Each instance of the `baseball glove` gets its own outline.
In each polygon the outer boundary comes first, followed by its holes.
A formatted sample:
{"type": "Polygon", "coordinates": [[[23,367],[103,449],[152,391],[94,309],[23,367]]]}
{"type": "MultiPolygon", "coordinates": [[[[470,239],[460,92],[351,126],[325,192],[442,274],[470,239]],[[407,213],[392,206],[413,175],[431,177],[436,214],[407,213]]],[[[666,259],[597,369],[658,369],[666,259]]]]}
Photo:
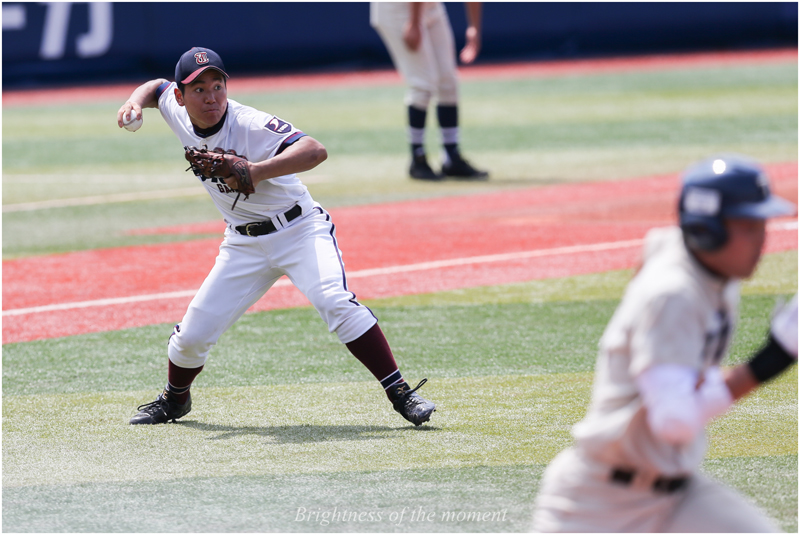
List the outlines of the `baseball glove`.
{"type": "Polygon", "coordinates": [[[247,158],[238,155],[232,150],[226,150],[218,147],[212,150],[190,146],[184,147],[186,160],[190,163],[190,169],[203,180],[208,179],[221,179],[234,191],[238,194],[231,208],[234,209],[241,194],[245,194],[245,201],[255,190],[247,165],[247,158]]]}

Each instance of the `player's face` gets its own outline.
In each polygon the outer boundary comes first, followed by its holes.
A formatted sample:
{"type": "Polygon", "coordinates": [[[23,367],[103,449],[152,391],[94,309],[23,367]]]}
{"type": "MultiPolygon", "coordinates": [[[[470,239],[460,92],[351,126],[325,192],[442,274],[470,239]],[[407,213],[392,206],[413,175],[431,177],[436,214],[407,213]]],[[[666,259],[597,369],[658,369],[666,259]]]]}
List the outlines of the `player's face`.
{"type": "Polygon", "coordinates": [[[766,236],[766,221],[754,219],[729,219],[725,221],[728,234],[728,241],[720,250],[708,255],[713,264],[711,268],[721,275],[732,278],[748,278],[753,274],[761,256],[766,236]]]}
{"type": "Polygon", "coordinates": [[[208,69],[200,75],[191,83],[185,86],[183,95],[176,91],[176,96],[179,104],[185,106],[192,122],[196,126],[203,129],[211,128],[223,118],[227,108],[227,90],[225,78],[220,72],[214,69],[208,69]]]}

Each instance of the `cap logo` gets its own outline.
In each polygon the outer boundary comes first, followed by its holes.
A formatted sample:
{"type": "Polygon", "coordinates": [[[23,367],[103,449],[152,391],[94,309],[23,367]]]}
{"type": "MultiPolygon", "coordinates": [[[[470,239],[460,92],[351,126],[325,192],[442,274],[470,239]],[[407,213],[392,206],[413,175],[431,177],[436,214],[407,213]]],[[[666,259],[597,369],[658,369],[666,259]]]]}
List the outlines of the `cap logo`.
{"type": "Polygon", "coordinates": [[[196,63],[199,65],[205,64],[209,62],[209,58],[208,57],[207,52],[201,51],[203,52],[198,52],[194,54],[195,60],[196,58],[196,63]]]}
{"type": "Polygon", "coordinates": [[[689,187],[686,191],[684,199],[683,206],[685,213],[693,215],[706,216],[714,216],[719,214],[722,199],[719,191],[712,189],[696,187],[689,187]]]}

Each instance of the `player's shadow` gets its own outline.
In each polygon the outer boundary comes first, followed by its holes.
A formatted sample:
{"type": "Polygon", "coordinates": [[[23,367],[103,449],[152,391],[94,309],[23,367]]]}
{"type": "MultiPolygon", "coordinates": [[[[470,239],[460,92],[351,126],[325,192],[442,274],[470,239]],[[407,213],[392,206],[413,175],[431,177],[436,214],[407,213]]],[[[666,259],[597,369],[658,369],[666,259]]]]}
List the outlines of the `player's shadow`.
{"type": "Polygon", "coordinates": [[[295,443],[338,441],[369,440],[391,438],[396,437],[398,433],[410,429],[416,431],[430,431],[436,428],[424,426],[420,427],[408,426],[395,428],[395,427],[367,425],[313,425],[309,424],[297,425],[265,426],[231,426],[201,423],[194,421],[178,421],[174,424],[203,431],[208,431],[215,434],[208,440],[224,440],[243,435],[254,435],[268,438],[273,442],[290,444],[295,443]]]}

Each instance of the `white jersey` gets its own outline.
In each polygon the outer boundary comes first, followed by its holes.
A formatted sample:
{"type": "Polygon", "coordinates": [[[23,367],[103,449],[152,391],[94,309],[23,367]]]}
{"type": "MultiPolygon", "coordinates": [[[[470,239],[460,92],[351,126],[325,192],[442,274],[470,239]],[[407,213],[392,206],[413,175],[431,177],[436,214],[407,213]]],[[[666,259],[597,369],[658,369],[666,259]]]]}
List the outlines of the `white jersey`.
{"type": "Polygon", "coordinates": [[[689,366],[701,372],[710,366],[718,365],[727,351],[738,313],[739,284],[736,280],[725,281],[713,275],[700,265],[684,245],[680,228],[673,228],[651,230],[645,241],[644,266],[628,286],[622,301],[602,336],[591,405],[586,417],[573,428],[577,449],[590,457],[607,465],[653,472],[667,476],[692,474],[701,463],[706,449],[706,438],[702,431],[689,445],[670,445],[652,435],[646,419],[645,409],[634,379],[649,366],[670,363],[689,366]]]}
{"type": "MultiPolygon", "coordinates": [[[[219,131],[204,138],[196,133],[185,108],[179,105],[174,94],[177,85],[173,82],[161,87],[158,99],[158,107],[164,119],[184,146],[213,149],[217,147],[233,151],[253,162],[259,162],[273,157],[289,144],[304,135],[291,124],[277,117],[229,99],[223,125],[219,131]]],[[[206,179],[201,181],[230,228],[246,223],[270,219],[299,203],[305,207],[314,204],[306,187],[294,173],[259,182],[246,201],[243,194],[236,204],[235,210],[230,210],[237,196],[222,180],[206,179]]]]}

